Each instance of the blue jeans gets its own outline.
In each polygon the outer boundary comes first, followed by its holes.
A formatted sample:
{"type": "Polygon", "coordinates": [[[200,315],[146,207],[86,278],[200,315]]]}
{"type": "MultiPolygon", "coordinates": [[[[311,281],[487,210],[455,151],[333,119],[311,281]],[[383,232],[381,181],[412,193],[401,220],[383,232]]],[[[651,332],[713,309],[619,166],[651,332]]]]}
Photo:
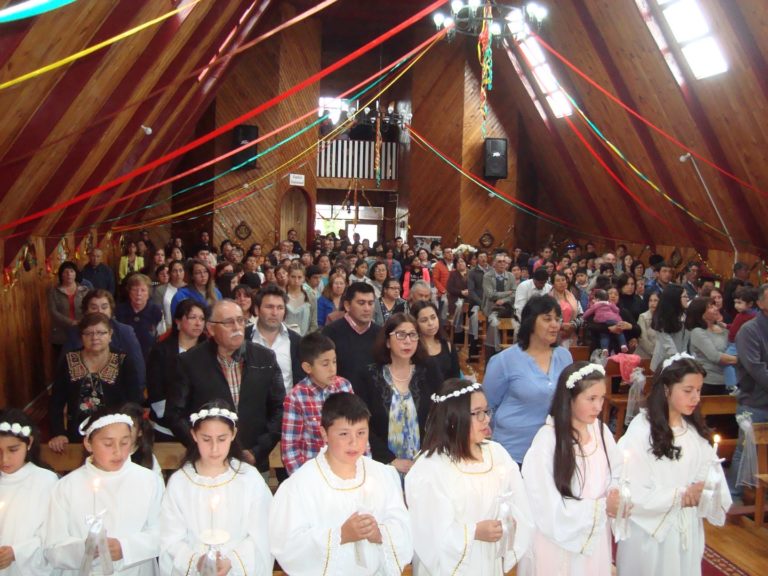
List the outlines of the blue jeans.
{"type": "MultiPolygon", "coordinates": [[[[723,373],[726,387],[731,388],[735,388],[738,384],[738,380],[735,365],[728,365],[723,367],[723,373]]],[[[736,343],[729,343],[725,351],[726,354],[733,355],[737,355],[736,343]]]]}
{"type": "MultiPolygon", "coordinates": [[[[621,332],[617,334],[613,334],[609,332],[600,332],[599,337],[600,345],[601,349],[607,350],[610,349],[610,344],[611,336],[614,336],[617,342],[619,347],[626,346],[626,339],[625,335],[621,332]]],[[[612,326],[617,324],[618,322],[614,320],[609,320],[604,323],[608,326],[612,326]]]]}
{"type": "MultiPolygon", "coordinates": [[[[742,487],[736,487],[736,481],[739,467],[742,455],[744,438],[740,427],[739,430],[739,435],[731,464],[727,474],[727,479],[732,496],[740,498],[742,493],[742,487]]],[[[736,410],[736,415],[742,414],[749,411],[752,415],[752,423],[764,423],[768,422],[768,409],[762,409],[746,406],[739,404],[736,410]]]]}

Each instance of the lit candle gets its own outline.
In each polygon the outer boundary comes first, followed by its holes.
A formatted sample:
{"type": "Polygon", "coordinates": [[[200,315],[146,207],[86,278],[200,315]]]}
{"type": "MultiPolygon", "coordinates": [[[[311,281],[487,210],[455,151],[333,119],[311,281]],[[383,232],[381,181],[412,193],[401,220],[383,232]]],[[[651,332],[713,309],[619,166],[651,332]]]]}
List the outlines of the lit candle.
{"type": "Polygon", "coordinates": [[[93,498],[93,513],[95,517],[97,510],[97,494],[100,488],[101,480],[99,477],[95,477],[92,482],[93,498]]]}
{"type": "Polygon", "coordinates": [[[626,483],[627,479],[628,472],[629,452],[628,450],[623,450],[623,464],[620,479],[620,485],[626,483]]]}
{"type": "Polygon", "coordinates": [[[713,438],[714,442],[713,446],[716,458],[720,458],[718,456],[718,452],[719,444],[721,441],[721,437],[719,434],[715,434],[713,438]]]}
{"type": "Polygon", "coordinates": [[[214,519],[214,515],[215,511],[219,504],[221,499],[220,495],[215,494],[210,498],[210,502],[211,524],[210,522],[211,529],[211,533],[214,533],[215,527],[214,519]]]}

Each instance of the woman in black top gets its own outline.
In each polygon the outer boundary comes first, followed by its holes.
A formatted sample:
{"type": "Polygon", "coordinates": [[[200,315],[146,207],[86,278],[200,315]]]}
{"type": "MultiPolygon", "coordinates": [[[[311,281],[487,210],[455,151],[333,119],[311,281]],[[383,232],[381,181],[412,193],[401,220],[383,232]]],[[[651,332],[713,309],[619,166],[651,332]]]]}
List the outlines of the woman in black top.
{"type": "Polygon", "coordinates": [[[421,343],[441,373],[441,381],[450,378],[461,378],[457,352],[448,340],[442,326],[440,325],[438,311],[434,303],[430,301],[420,301],[413,305],[410,312],[416,320],[421,343]]]}

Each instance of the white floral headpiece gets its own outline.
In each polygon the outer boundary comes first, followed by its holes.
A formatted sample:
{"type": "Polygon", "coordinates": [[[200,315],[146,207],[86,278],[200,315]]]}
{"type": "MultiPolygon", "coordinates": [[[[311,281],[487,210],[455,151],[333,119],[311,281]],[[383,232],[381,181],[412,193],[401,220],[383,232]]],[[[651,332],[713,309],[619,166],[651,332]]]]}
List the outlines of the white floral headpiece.
{"type": "Polygon", "coordinates": [[[436,394],[432,394],[431,400],[436,403],[441,403],[445,401],[450,398],[458,397],[464,394],[473,392],[481,388],[481,383],[475,383],[455,391],[451,393],[441,396],[436,394]]]}
{"type": "Polygon", "coordinates": [[[605,369],[601,364],[590,363],[571,374],[566,381],[565,385],[567,389],[572,389],[583,378],[595,372],[597,372],[604,376],[605,374],[605,369]]]}
{"type": "Polygon", "coordinates": [[[0,432],[7,433],[9,432],[14,435],[29,438],[31,434],[31,426],[22,426],[18,423],[14,423],[4,422],[6,421],[0,423],[0,432]]]}
{"type": "Polygon", "coordinates": [[[199,412],[191,414],[189,418],[191,423],[193,426],[199,420],[214,417],[220,417],[228,419],[235,424],[237,423],[238,417],[236,413],[225,408],[214,407],[214,408],[200,410],[199,412]]]}
{"type": "Polygon", "coordinates": [[[678,353],[663,361],[662,365],[662,371],[668,368],[673,363],[679,360],[688,359],[695,360],[694,356],[686,352],[678,353]]]}
{"type": "Polygon", "coordinates": [[[126,414],[117,413],[119,414],[110,414],[101,417],[92,422],[85,429],[85,425],[88,420],[84,421],[79,427],[79,431],[82,436],[86,437],[90,436],[92,432],[112,424],[121,423],[127,424],[131,428],[135,425],[132,417],[126,414]]]}

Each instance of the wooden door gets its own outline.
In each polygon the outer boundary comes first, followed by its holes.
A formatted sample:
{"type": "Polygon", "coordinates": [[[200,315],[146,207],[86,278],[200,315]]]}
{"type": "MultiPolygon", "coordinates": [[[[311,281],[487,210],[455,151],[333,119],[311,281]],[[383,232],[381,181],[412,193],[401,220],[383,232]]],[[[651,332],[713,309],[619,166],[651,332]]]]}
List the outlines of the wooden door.
{"type": "Polygon", "coordinates": [[[280,215],[280,240],[286,239],[289,229],[295,229],[298,235],[298,239],[302,246],[306,247],[307,243],[307,235],[309,212],[309,206],[306,193],[303,189],[296,187],[292,187],[283,196],[280,215]]]}

